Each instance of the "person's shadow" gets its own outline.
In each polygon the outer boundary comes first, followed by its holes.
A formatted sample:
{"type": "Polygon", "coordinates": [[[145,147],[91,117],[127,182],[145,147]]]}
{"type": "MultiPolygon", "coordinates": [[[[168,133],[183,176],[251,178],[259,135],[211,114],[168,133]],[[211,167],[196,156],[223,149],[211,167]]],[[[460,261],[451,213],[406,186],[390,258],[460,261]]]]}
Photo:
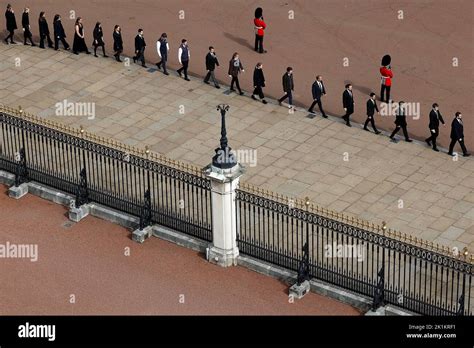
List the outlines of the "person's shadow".
{"type": "Polygon", "coordinates": [[[224,33],[224,36],[229,39],[243,46],[252,50],[254,50],[254,48],[249,42],[249,41],[239,37],[237,37],[229,33],[224,33]]]}

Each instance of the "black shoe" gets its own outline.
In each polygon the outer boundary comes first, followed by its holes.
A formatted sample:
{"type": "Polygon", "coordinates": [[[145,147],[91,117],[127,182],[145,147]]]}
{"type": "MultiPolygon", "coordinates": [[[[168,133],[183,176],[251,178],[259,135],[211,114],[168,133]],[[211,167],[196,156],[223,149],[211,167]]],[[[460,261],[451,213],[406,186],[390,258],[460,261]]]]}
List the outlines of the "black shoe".
{"type": "Polygon", "coordinates": [[[189,81],[191,80],[187,77],[185,77],[184,80],[189,81]]]}
{"type": "Polygon", "coordinates": [[[216,90],[217,89],[220,89],[220,86],[219,85],[215,85],[216,90]]]}
{"type": "Polygon", "coordinates": [[[427,145],[431,147],[431,142],[427,139],[425,139],[425,141],[427,144],[427,145]]]}
{"type": "MultiPolygon", "coordinates": [[[[16,44],[17,43],[13,41],[9,42],[12,44],[16,44]]],[[[53,46],[49,47],[52,48],[52,47],[53,46]]]]}
{"type": "Polygon", "coordinates": [[[160,68],[161,70],[161,63],[156,63],[156,64],[159,70],[160,68]]]}
{"type": "Polygon", "coordinates": [[[7,39],[4,39],[4,41],[8,46],[9,43],[7,39]]]}
{"type": "Polygon", "coordinates": [[[470,153],[465,153],[464,152],[463,157],[469,157],[470,155],[470,153]]]}
{"type": "Polygon", "coordinates": [[[308,112],[312,114],[315,112],[311,109],[308,109],[308,112]]]}
{"type": "Polygon", "coordinates": [[[450,152],[447,153],[449,154],[447,155],[454,156],[454,154],[450,152]]]}
{"type": "Polygon", "coordinates": [[[240,95],[244,95],[244,92],[240,91],[239,93],[240,95]]]}
{"type": "Polygon", "coordinates": [[[166,71],[164,72],[163,73],[163,74],[168,75],[170,74],[166,71]]]}
{"type": "Polygon", "coordinates": [[[95,53],[94,56],[94,57],[98,57],[95,53]]]}
{"type": "Polygon", "coordinates": [[[279,102],[279,106],[282,106],[282,103],[279,99],[278,104],[279,102]]]}
{"type": "Polygon", "coordinates": [[[433,148],[434,151],[438,152],[440,151],[436,148],[433,148]]]}
{"type": "Polygon", "coordinates": [[[205,81],[203,82],[209,85],[210,83],[207,81],[205,81]]]}
{"type": "Polygon", "coordinates": [[[377,135],[382,133],[380,132],[382,131],[375,130],[375,134],[377,134],[377,135]]]}
{"type": "Polygon", "coordinates": [[[143,69],[144,68],[146,68],[148,67],[144,64],[142,64],[143,69]]]}
{"type": "MultiPolygon", "coordinates": [[[[32,47],[36,47],[37,45],[33,43],[34,44],[31,44],[32,47]]],[[[69,50],[69,49],[70,48],[66,49],[69,50]]]]}
{"type": "Polygon", "coordinates": [[[398,140],[393,137],[390,137],[390,141],[394,143],[398,143],[398,140]]]}
{"type": "Polygon", "coordinates": [[[406,142],[413,142],[413,140],[411,139],[405,139],[406,142]]]}
{"type": "Polygon", "coordinates": [[[262,101],[263,104],[267,104],[268,103],[264,98],[262,101]]]}
{"type": "Polygon", "coordinates": [[[253,100],[257,100],[257,98],[253,95],[251,95],[251,97],[253,100]]]}
{"type": "Polygon", "coordinates": [[[108,58],[110,56],[106,55],[103,55],[104,58],[108,58]]]}
{"type": "Polygon", "coordinates": [[[346,121],[347,123],[348,121],[348,117],[347,116],[343,116],[342,119],[346,121]]]}
{"type": "Polygon", "coordinates": [[[178,73],[180,77],[182,77],[182,73],[179,71],[176,72],[178,73]]]}
{"type": "Polygon", "coordinates": [[[347,121],[346,126],[351,127],[352,127],[352,126],[349,121],[348,123],[347,121]]]}
{"type": "Polygon", "coordinates": [[[230,91],[235,92],[235,89],[231,88],[230,87],[230,91]]]}
{"type": "Polygon", "coordinates": [[[329,117],[325,114],[323,114],[322,116],[323,118],[327,118],[329,117]]]}
{"type": "Polygon", "coordinates": [[[136,59],[137,58],[133,57],[133,62],[136,63],[136,59]]]}
{"type": "MultiPolygon", "coordinates": [[[[72,52],[76,55],[80,54],[76,51],[72,52]]],[[[43,49],[45,48],[43,47],[42,47],[43,49]]]]}
{"type": "Polygon", "coordinates": [[[363,130],[370,132],[370,130],[368,128],[364,127],[363,126],[363,130]]]}
{"type": "Polygon", "coordinates": [[[91,54],[91,52],[87,51],[86,50],[86,54],[91,54]]]}
{"type": "Polygon", "coordinates": [[[25,42],[24,41],[24,45],[28,46],[29,44],[25,42]]]}

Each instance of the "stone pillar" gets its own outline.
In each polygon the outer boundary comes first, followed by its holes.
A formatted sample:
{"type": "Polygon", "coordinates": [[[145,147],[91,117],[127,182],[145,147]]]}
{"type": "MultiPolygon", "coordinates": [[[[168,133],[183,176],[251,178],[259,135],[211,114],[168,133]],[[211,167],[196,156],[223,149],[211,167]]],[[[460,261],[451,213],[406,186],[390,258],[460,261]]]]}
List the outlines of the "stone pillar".
{"type": "Polygon", "coordinates": [[[208,254],[210,262],[217,264],[223,267],[228,267],[233,265],[237,265],[237,260],[239,253],[237,246],[236,235],[236,214],[235,191],[238,186],[240,177],[244,171],[240,164],[236,163],[233,167],[226,169],[219,168],[211,164],[204,168],[204,173],[211,181],[212,217],[213,242],[208,254]]]}

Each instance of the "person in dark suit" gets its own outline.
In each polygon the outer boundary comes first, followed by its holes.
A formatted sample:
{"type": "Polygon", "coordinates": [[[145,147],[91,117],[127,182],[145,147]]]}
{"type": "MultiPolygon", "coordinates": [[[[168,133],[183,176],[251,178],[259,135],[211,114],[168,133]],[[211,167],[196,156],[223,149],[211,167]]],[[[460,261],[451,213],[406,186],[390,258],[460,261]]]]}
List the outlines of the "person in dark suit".
{"type": "Polygon", "coordinates": [[[229,66],[228,73],[229,77],[231,77],[230,91],[235,91],[234,87],[234,83],[235,83],[240,95],[244,94],[242,90],[241,89],[239,81],[239,75],[240,73],[245,71],[243,66],[240,60],[239,55],[236,51],[229,62],[229,66]]]}
{"type": "Polygon", "coordinates": [[[292,67],[287,67],[285,74],[282,77],[282,82],[283,90],[285,94],[278,100],[280,106],[282,103],[287,97],[289,104],[288,106],[291,110],[293,107],[293,96],[292,94],[294,90],[293,70],[292,67]]]}
{"type": "Polygon", "coordinates": [[[97,48],[102,46],[103,56],[105,58],[109,57],[106,55],[105,48],[105,43],[103,39],[103,31],[100,22],[97,22],[93,31],[93,44],[92,42],[94,49],[94,56],[97,57],[97,48]]]}
{"type": "Polygon", "coordinates": [[[45,12],[41,11],[38,19],[40,38],[40,43],[39,47],[43,49],[45,48],[44,43],[45,40],[47,40],[49,48],[53,48],[53,42],[50,37],[50,33],[48,24],[45,16],[45,12]]]}
{"type": "Polygon", "coordinates": [[[464,138],[463,127],[462,116],[461,112],[456,112],[455,117],[452,122],[451,127],[451,135],[450,133],[451,141],[449,146],[449,150],[448,154],[452,156],[453,156],[453,150],[456,143],[456,142],[460,142],[459,143],[463,152],[463,156],[466,157],[471,156],[468,152],[464,143],[464,138]]]}
{"type": "Polygon", "coordinates": [[[220,88],[218,81],[216,79],[214,71],[216,66],[219,66],[219,64],[215,51],[214,47],[210,46],[205,60],[206,64],[207,73],[204,80],[204,83],[209,84],[209,79],[213,78],[212,79],[212,80],[216,88],[220,88]]]}
{"type": "Polygon", "coordinates": [[[66,36],[61,20],[61,16],[58,14],[56,14],[53,21],[54,35],[54,49],[57,50],[59,49],[59,41],[61,41],[65,50],[70,50],[70,48],[69,44],[65,41],[66,36]]]}
{"type": "Polygon", "coordinates": [[[314,109],[313,109],[316,104],[318,104],[321,113],[324,118],[328,118],[323,109],[321,97],[326,94],[326,90],[321,75],[317,75],[316,77],[316,81],[313,83],[312,87],[312,91],[313,101],[309,109],[308,108],[308,112],[313,113],[314,113],[314,109]]]}
{"type": "Polygon", "coordinates": [[[31,30],[29,18],[29,8],[25,8],[23,13],[22,16],[22,24],[24,35],[24,45],[28,45],[27,42],[28,39],[31,43],[31,46],[36,46],[33,41],[32,39],[32,35],[31,30]]]}
{"type": "Polygon", "coordinates": [[[142,67],[148,68],[145,64],[145,60],[144,53],[146,47],[146,43],[143,34],[143,29],[139,29],[137,34],[135,38],[135,56],[132,58],[135,64],[137,60],[140,60],[142,64],[142,67]]]}
{"type": "Polygon", "coordinates": [[[350,119],[350,115],[354,113],[354,101],[352,89],[352,85],[350,84],[345,84],[345,89],[342,96],[343,102],[343,106],[345,113],[345,114],[342,118],[346,121],[346,125],[351,128],[350,119]]]}
{"type": "Polygon", "coordinates": [[[432,110],[430,111],[429,118],[429,129],[431,133],[431,136],[425,140],[428,145],[428,146],[432,146],[433,150],[438,152],[439,150],[437,149],[436,138],[438,137],[439,133],[439,126],[440,122],[444,125],[446,124],[445,123],[442,116],[439,111],[439,107],[437,103],[432,104],[432,110]]]}
{"type": "Polygon", "coordinates": [[[13,41],[14,33],[14,32],[17,28],[16,20],[14,12],[12,6],[8,3],[5,14],[6,22],[6,28],[9,33],[9,34],[4,40],[8,45],[9,43],[9,38],[11,44],[17,44],[13,41]]]}
{"type": "Polygon", "coordinates": [[[400,101],[398,107],[398,109],[396,115],[395,123],[396,127],[390,136],[391,141],[396,143],[398,142],[394,137],[398,132],[401,128],[402,129],[405,137],[405,141],[408,142],[412,142],[412,141],[409,137],[407,129],[406,112],[404,105],[404,101],[400,101]]]}
{"type": "Polygon", "coordinates": [[[190,81],[187,74],[188,70],[189,63],[190,57],[190,49],[188,45],[188,41],[186,39],[182,39],[181,45],[179,46],[178,53],[178,60],[182,67],[177,70],[178,73],[181,78],[183,71],[184,73],[184,78],[186,81],[190,81]]]}
{"type": "Polygon", "coordinates": [[[375,112],[379,113],[379,111],[376,102],[376,94],[374,93],[370,93],[370,98],[368,99],[366,104],[367,108],[367,118],[364,125],[364,130],[369,131],[367,127],[369,123],[370,122],[375,133],[376,134],[380,134],[381,132],[377,130],[374,119],[375,113],[375,112]]]}
{"type": "Polygon", "coordinates": [[[160,62],[156,63],[158,69],[162,69],[160,68],[163,67],[163,73],[166,75],[170,75],[167,71],[166,66],[169,49],[169,44],[167,40],[167,35],[166,33],[162,33],[160,38],[157,42],[157,52],[160,58],[160,62]]]}
{"type": "Polygon", "coordinates": [[[263,91],[263,87],[265,87],[265,78],[263,72],[263,67],[262,63],[258,62],[254,70],[253,79],[254,90],[251,97],[252,99],[257,100],[256,95],[258,95],[263,104],[267,104],[267,101],[263,98],[265,98],[263,91]]]}
{"type": "Polygon", "coordinates": [[[121,31],[121,27],[119,25],[115,25],[113,34],[114,46],[113,48],[115,52],[114,55],[116,59],[118,62],[122,62],[120,58],[120,55],[123,51],[123,43],[121,31]]]}

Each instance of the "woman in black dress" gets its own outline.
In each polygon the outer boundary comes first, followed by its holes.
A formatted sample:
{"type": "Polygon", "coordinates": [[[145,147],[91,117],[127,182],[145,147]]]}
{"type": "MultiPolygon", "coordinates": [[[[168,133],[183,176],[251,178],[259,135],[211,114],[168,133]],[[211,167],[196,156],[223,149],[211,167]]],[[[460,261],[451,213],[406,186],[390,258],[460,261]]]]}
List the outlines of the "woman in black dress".
{"type": "Polygon", "coordinates": [[[84,37],[84,31],[81,17],[78,17],[75,24],[75,32],[73,46],[73,51],[75,55],[79,54],[79,52],[85,52],[88,54],[90,54],[86,45],[84,37]]]}
{"type": "Polygon", "coordinates": [[[53,42],[50,37],[50,33],[48,24],[45,16],[45,12],[41,10],[39,17],[38,24],[39,22],[40,41],[40,45],[39,47],[44,49],[45,40],[47,40],[48,46],[49,48],[53,48],[53,42]]]}
{"type": "Polygon", "coordinates": [[[113,34],[115,57],[118,62],[122,62],[120,59],[120,55],[123,51],[123,44],[121,32],[121,28],[119,25],[115,25],[113,34]]]}
{"type": "Polygon", "coordinates": [[[94,29],[93,34],[94,42],[93,40],[94,52],[94,56],[97,57],[97,49],[98,47],[102,47],[104,57],[108,57],[105,52],[105,44],[103,40],[103,33],[102,29],[101,24],[100,22],[97,22],[94,29]]]}

